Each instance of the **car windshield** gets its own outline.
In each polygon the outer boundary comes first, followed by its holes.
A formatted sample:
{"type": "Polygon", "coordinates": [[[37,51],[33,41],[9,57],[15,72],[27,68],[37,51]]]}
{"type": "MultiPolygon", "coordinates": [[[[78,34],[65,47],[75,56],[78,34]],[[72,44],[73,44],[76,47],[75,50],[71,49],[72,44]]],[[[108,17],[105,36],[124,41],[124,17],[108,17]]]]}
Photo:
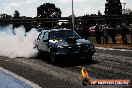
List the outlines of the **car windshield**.
{"type": "Polygon", "coordinates": [[[49,34],[49,38],[52,39],[56,39],[54,38],[60,39],[64,39],[72,37],[79,39],[81,37],[73,31],[71,30],[61,30],[59,31],[51,31],[49,34]]]}

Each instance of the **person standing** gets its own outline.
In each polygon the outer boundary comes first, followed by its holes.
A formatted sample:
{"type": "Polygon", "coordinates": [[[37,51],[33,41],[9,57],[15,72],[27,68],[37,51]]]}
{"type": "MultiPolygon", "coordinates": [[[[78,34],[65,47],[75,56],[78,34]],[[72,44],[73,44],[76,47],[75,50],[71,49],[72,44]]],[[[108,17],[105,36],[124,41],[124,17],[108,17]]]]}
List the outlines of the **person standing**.
{"type": "Polygon", "coordinates": [[[101,44],[101,37],[102,35],[101,30],[99,25],[96,25],[95,30],[95,35],[97,44],[101,44]]]}
{"type": "Polygon", "coordinates": [[[127,41],[127,36],[126,36],[129,30],[126,26],[122,24],[121,27],[120,33],[121,33],[123,43],[125,44],[129,43],[127,41]]]}
{"type": "Polygon", "coordinates": [[[111,35],[112,43],[115,44],[116,44],[116,37],[115,39],[116,35],[116,26],[113,24],[109,24],[109,29],[108,27],[109,33],[110,37],[111,35]]]}
{"type": "Polygon", "coordinates": [[[105,25],[103,28],[103,43],[108,44],[108,29],[105,25]]]}

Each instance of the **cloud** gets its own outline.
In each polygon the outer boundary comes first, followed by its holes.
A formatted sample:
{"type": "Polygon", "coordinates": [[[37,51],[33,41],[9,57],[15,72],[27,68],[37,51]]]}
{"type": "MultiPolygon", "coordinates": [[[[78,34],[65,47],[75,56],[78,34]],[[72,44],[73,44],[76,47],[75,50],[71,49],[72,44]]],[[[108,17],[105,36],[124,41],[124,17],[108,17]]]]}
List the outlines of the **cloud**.
{"type": "Polygon", "coordinates": [[[10,8],[14,7],[14,8],[18,7],[22,7],[20,6],[24,4],[23,3],[15,2],[11,2],[9,3],[5,3],[4,6],[6,8],[10,8]]]}
{"type": "Polygon", "coordinates": [[[5,6],[1,9],[3,9],[3,12],[1,13],[12,14],[13,14],[13,10],[15,10],[15,8],[19,8],[21,5],[21,3],[13,2],[9,3],[6,3],[2,5],[5,6]]]}
{"type": "Polygon", "coordinates": [[[33,11],[33,12],[37,10],[35,8],[31,8],[30,10],[29,8],[29,11],[33,11]]]}
{"type": "Polygon", "coordinates": [[[126,3],[126,0],[120,0],[122,4],[123,3],[126,3]]]}
{"type": "Polygon", "coordinates": [[[14,6],[19,6],[19,4],[14,2],[7,4],[9,7],[14,6]]]}
{"type": "Polygon", "coordinates": [[[72,15],[71,14],[71,8],[64,8],[66,9],[62,9],[62,16],[64,17],[72,15]],[[65,13],[64,14],[64,12],[65,12],[65,13]]]}
{"type": "Polygon", "coordinates": [[[93,8],[89,7],[85,7],[87,8],[78,9],[74,9],[76,10],[75,13],[76,14],[80,15],[91,14],[96,14],[97,12],[97,10],[93,8]],[[80,14],[77,13],[80,12],[80,14]]]}
{"type": "MultiPolygon", "coordinates": [[[[62,0],[58,0],[58,2],[68,3],[72,1],[72,0],[62,0]]],[[[78,3],[82,2],[86,2],[88,0],[73,0],[73,1],[73,2],[78,3]]]]}
{"type": "MultiPolygon", "coordinates": [[[[98,10],[89,6],[82,6],[81,8],[77,7],[78,8],[74,8],[74,12],[75,16],[82,16],[88,14],[97,14],[98,10]]],[[[64,12],[65,10],[65,13],[62,13],[62,16],[67,17],[65,16],[70,16],[72,14],[71,9],[72,8],[67,8],[62,11],[64,12]]],[[[103,13],[102,9],[101,12],[102,13],[103,13]]],[[[101,8],[100,6],[99,8],[101,8]]]]}
{"type": "Polygon", "coordinates": [[[37,0],[28,0],[24,3],[28,4],[37,2],[37,0]]]}
{"type": "Polygon", "coordinates": [[[8,1],[7,0],[6,5],[11,6],[19,6],[20,5],[33,3],[37,2],[37,0],[22,0],[24,1],[16,0],[9,0],[11,1],[8,1]]]}
{"type": "Polygon", "coordinates": [[[7,10],[11,10],[11,8],[9,7],[4,8],[7,10]]]}

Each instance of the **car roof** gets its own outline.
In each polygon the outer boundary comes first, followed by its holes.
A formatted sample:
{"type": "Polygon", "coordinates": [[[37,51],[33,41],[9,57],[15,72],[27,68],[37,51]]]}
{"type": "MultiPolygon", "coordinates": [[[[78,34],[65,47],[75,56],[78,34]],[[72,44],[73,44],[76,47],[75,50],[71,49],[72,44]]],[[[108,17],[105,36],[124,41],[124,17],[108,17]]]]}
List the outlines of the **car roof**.
{"type": "Polygon", "coordinates": [[[42,30],[42,32],[46,32],[49,31],[47,32],[56,31],[61,31],[70,30],[72,29],[53,29],[49,30],[42,30]]]}

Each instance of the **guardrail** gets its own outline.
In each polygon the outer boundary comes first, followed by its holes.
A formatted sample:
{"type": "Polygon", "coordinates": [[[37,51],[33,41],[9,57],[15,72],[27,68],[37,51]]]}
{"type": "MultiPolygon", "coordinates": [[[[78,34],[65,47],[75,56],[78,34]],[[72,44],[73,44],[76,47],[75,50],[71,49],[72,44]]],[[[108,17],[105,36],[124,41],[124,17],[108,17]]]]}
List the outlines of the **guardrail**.
{"type": "MultiPolygon", "coordinates": [[[[59,18],[35,18],[25,19],[27,18],[23,19],[0,19],[0,23],[37,23],[40,22],[38,23],[42,22],[40,23],[47,22],[68,22],[72,20],[71,17],[63,17],[59,18]]],[[[132,15],[112,15],[108,16],[104,15],[99,16],[95,15],[95,16],[80,17],[75,17],[75,22],[81,22],[96,21],[102,21],[114,19],[128,20],[132,22],[132,15]]]]}

